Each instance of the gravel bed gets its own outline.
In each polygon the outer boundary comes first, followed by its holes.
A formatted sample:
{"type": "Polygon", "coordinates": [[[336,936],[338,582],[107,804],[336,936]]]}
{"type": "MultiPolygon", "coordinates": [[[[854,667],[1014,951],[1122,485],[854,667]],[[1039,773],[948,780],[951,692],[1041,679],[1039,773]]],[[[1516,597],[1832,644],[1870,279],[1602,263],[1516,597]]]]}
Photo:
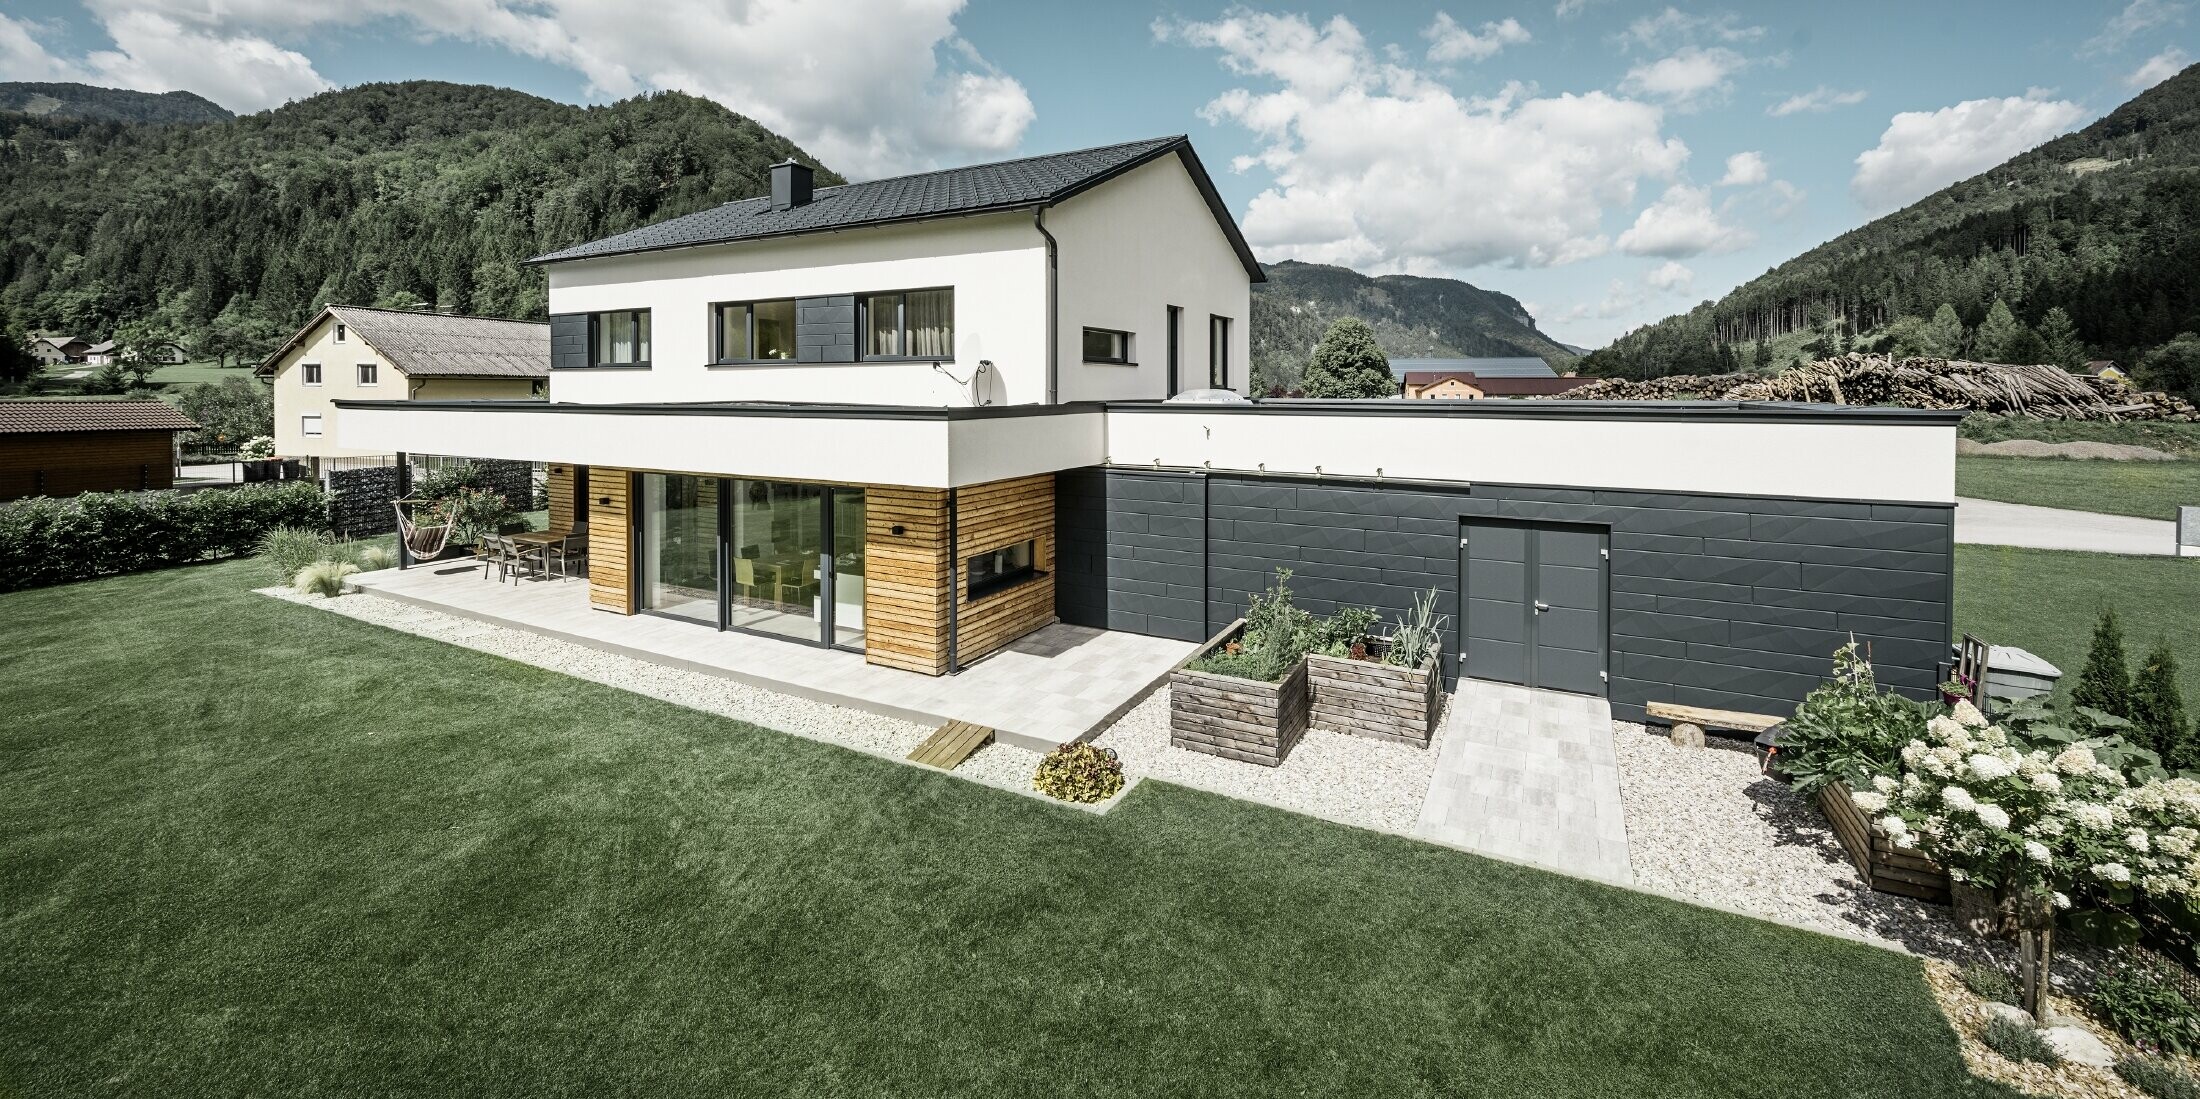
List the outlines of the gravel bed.
{"type": "MultiPolygon", "coordinates": [[[[1959,928],[1947,907],[1868,889],[1818,808],[1785,784],[1762,774],[1754,752],[1743,742],[1715,738],[1703,749],[1681,748],[1639,723],[1613,722],[1632,866],[1638,886],[1807,928],[1870,940],[1915,954],[1959,963],[1990,960],[2014,970],[2014,944],[1980,939],[1959,928]]],[[[2086,987],[2098,958],[2091,949],[2057,936],[2055,974],[2057,986],[2086,987]]]]}
{"type": "MultiPolygon", "coordinates": [[[[931,727],[773,691],[707,673],[671,667],[359,592],[331,599],[299,594],[285,587],[260,588],[259,593],[411,634],[438,640],[792,735],[830,743],[898,762],[934,731],[931,727]]],[[[1031,785],[1040,754],[997,742],[980,750],[951,772],[952,776],[1061,804],[1036,792],[1031,785]]],[[[1103,811],[1120,799],[1120,795],[1099,807],[1103,811]]]]}
{"type": "Polygon", "coordinates": [[[1164,685],[1102,732],[1093,743],[1116,751],[1128,775],[1161,779],[1237,798],[1251,800],[1345,824],[1404,834],[1411,834],[1434,772],[1442,731],[1427,749],[1320,731],[1308,730],[1281,766],[1272,768],[1177,748],[1169,744],[1169,689],[1164,685]]]}

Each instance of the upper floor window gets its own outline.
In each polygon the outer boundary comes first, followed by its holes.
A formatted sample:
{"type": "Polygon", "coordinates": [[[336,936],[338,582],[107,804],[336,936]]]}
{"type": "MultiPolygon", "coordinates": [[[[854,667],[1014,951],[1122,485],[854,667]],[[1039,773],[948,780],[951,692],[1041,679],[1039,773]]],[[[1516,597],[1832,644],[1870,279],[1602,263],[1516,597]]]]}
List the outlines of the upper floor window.
{"type": "Polygon", "coordinates": [[[348,331],[346,324],[339,323],[335,326],[334,337],[334,342],[341,343],[346,342],[348,331]]]}
{"type": "Polygon", "coordinates": [[[378,384],[378,364],[370,362],[356,364],[356,372],[357,384],[361,386],[374,386],[378,384]]]}
{"type": "Polygon", "coordinates": [[[1123,331],[1087,327],[1082,330],[1082,357],[1085,362],[1093,363],[1126,364],[1130,363],[1131,334],[1123,331]]]}
{"type": "Polygon", "coordinates": [[[862,300],[862,358],[883,358],[951,359],[953,355],[953,289],[943,288],[866,295],[862,300]]]}
{"type": "Polygon", "coordinates": [[[1229,389],[1229,367],[1231,318],[1210,315],[1210,368],[1209,387],[1217,389],[1229,389]]]}
{"type": "Polygon", "coordinates": [[[592,365],[648,365],[651,358],[651,317],[649,309],[593,313],[589,315],[591,358],[592,365]]]}
{"type": "Polygon", "coordinates": [[[302,385],[317,386],[322,384],[322,371],[321,364],[315,363],[301,363],[300,368],[302,385]]]}
{"type": "Polygon", "coordinates": [[[715,337],[714,362],[731,363],[796,359],[796,305],[792,300],[718,304],[715,308],[715,337]]]}

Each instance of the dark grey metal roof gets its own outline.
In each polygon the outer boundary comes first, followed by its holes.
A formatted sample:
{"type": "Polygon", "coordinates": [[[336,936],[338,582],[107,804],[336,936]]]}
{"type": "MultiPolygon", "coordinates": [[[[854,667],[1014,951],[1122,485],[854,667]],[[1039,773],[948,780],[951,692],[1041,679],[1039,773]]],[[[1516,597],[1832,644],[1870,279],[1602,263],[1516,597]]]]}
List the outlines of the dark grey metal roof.
{"type": "Polygon", "coordinates": [[[1483,378],[1506,377],[1557,377],[1556,373],[1544,359],[1533,357],[1463,357],[1459,358],[1394,358],[1390,360],[1394,374],[1401,376],[1407,371],[1434,371],[1471,373],[1483,378]]]}
{"type": "Polygon", "coordinates": [[[1107,146],[823,188],[819,188],[810,203],[787,210],[773,210],[769,195],[745,199],[534,257],[528,265],[970,215],[1050,205],[1171,152],[1179,155],[1254,282],[1266,279],[1186,136],[1178,135],[1107,146]]]}

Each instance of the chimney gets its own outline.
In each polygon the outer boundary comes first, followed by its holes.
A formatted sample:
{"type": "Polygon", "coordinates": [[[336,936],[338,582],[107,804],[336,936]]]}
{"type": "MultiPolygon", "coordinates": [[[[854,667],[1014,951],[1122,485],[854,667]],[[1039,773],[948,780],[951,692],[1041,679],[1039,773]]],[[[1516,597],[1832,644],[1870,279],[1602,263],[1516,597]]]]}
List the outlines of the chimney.
{"type": "Polygon", "coordinates": [[[811,168],[791,159],[770,166],[772,210],[783,211],[807,205],[812,201],[813,173],[811,168]]]}

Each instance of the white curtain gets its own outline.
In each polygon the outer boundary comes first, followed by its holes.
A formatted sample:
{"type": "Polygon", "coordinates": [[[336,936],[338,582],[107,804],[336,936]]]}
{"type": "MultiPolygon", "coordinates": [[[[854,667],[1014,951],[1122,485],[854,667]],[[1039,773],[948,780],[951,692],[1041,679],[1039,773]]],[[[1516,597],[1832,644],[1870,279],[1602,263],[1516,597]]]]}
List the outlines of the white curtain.
{"type": "Polygon", "coordinates": [[[953,302],[951,290],[934,290],[909,293],[906,297],[905,315],[910,347],[908,355],[921,358],[951,358],[953,351],[953,302]]]}

